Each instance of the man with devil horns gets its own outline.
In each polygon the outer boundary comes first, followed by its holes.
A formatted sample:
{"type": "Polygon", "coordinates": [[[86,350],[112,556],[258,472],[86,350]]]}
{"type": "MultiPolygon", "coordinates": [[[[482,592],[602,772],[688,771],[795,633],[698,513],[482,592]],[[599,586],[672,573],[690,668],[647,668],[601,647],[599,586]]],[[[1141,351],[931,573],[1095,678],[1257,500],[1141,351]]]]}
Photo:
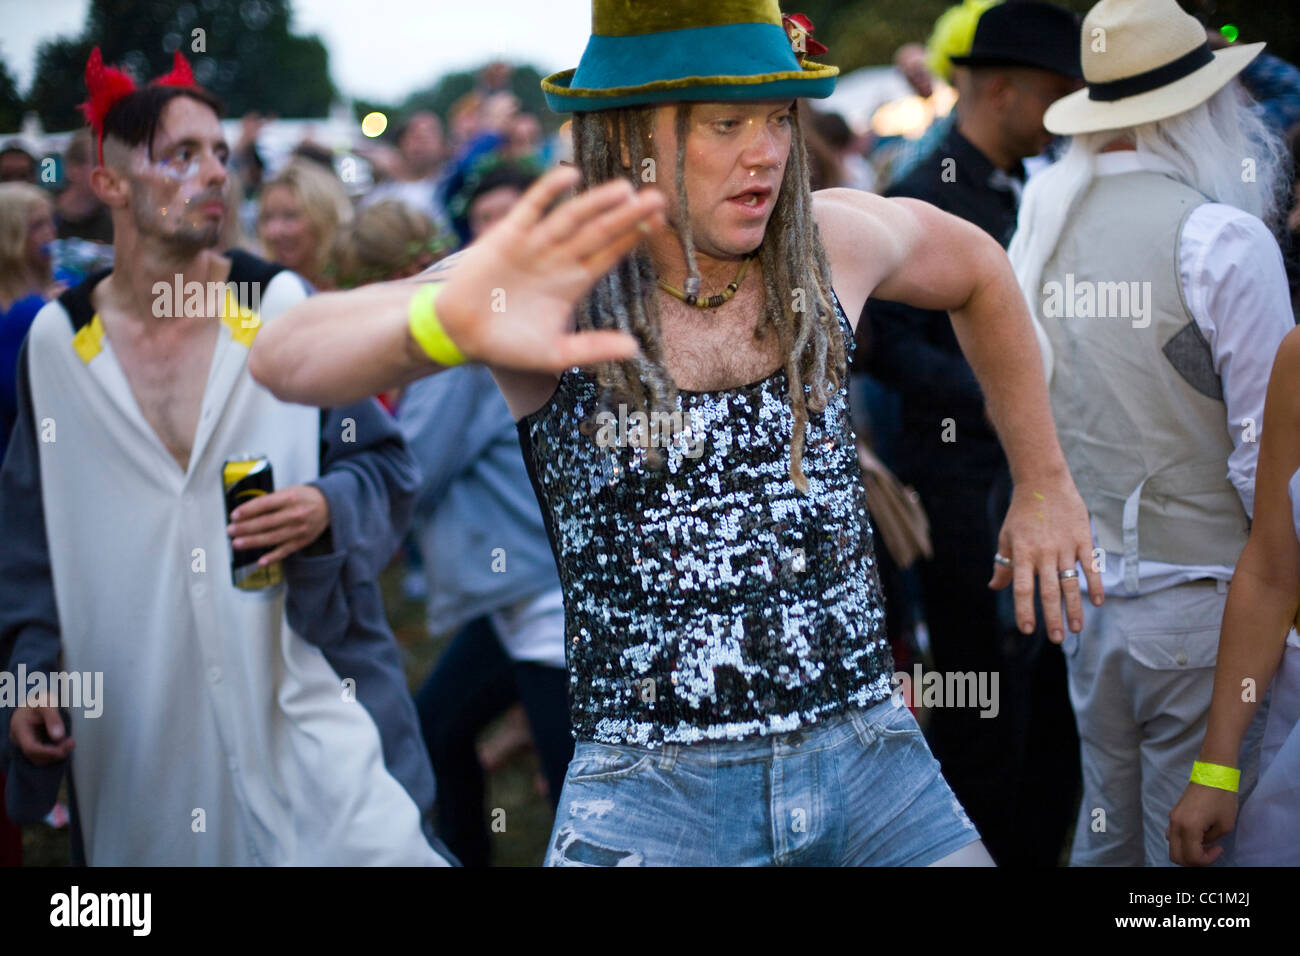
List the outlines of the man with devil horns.
{"type": "Polygon", "coordinates": [[[258,330],[307,294],[299,276],[239,251],[218,254],[228,154],[214,97],[196,86],[180,54],[171,73],[141,90],[94,51],[87,68],[87,115],[98,142],[93,187],[114,217],[116,268],[93,276],[38,313],[19,361],[20,415],[0,479],[0,660],[53,689],[59,672],[101,689],[95,703],[21,689],[17,707],[3,711],[8,779],[6,805],[16,820],[33,822],[52,805],[66,770],[74,809],[74,856],[92,864],[447,864],[430,826],[434,783],[376,582],[408,518],[418,476],[396,426],[372,400],[328,411],[279,402],[247,374],[248,351],[258,330]],[[237,507],[227,524],[222,476],[227,459],[269,458],[276,489],[237,507]],[[267,552],[261,562],[282,568],[283,583],[256,590],[237,589],[226,566],[233,550],[267,552]]]}

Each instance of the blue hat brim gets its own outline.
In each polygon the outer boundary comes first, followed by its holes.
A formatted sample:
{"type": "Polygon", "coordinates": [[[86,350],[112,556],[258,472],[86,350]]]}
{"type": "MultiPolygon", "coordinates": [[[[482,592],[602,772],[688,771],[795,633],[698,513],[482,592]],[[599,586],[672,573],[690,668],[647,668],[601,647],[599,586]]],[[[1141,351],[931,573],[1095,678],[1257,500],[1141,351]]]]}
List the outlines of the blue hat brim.
{"type": "Polygon", "coordinates": [[[677,101],[729,101],[798,98],[825,98],[833,92],[838,67],[797,60],[783,28],[767,23],[741,23],[621,37],[592,35],[578,67],[545,78],[541,85],[549,107],[556,112],[581,112],[677,101]]]}

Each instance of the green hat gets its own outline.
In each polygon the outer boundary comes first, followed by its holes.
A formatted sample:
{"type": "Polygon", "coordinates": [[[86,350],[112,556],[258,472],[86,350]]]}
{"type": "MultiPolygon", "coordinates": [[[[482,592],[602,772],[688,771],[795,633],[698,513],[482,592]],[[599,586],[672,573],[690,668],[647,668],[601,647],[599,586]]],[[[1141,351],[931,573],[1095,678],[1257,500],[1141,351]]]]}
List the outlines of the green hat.
{"type": "Polygon", "coordinates": [[[810,62],[807,57],[826,52],[825,47],[811,39],[812,23],[800,15],[783,17],[776,0],[592,0],[592,33],[578,67],[545,78],[541,85],[550,108],[556,112],[580,112],[676,101],[715,101],[829,97],[839,68],[810,62]]]}

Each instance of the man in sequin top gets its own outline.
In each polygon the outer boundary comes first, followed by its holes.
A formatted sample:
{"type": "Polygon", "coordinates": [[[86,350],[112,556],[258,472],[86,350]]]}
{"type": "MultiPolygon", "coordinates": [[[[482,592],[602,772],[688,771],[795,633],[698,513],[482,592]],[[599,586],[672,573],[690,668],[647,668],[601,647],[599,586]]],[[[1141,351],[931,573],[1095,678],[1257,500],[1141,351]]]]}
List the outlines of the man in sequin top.
{"type": "Polygon", "coordinates": [[[557,865],[988,862],[976,832],[943,780],[911,714],[890,696],[892,664],[880,633],[881,600],[842,383],[854,325],[868,294],[951,313],[959,340],[986,393],[1017,483],[991,585],[1014,583],[1019,626],[1032,631],[1035,576],[1053,637],[1083,624],[1075,565],[1092,557],[1087,517],[1057,445],[1031,322],[1004,253],[983,231],[922,203],[835,189],[811,195],[795,96],[826,96],[837,72],[808,58],[818,50],[806,18],[782,18],[774,0],[699,11],[684,3],[630,5],[597,1],[584,65],[543,83],[553,109],[574,110],[575,170],[552,171],[482,240],[417,279],[315,298],[258,337],[252,373],[284,399],[333,403],[440,371],[412,334],[412,294],[434,281],[437,322],[457,353],[490,366],[515,417],[565,589],[571,703],[577,740],[547,859],[557,865]],[[547,212],[580,179],[588,189],[547,212]]]}

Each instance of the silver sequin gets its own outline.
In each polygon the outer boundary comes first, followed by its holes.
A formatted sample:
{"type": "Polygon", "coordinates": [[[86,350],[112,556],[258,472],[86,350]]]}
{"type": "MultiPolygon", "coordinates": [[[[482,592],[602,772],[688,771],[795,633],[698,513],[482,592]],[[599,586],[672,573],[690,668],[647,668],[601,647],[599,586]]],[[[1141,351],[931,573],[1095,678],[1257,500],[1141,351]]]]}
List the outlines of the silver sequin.
{"type": "MultiPolygon", "coordinates": [[[[793,425],[783,370],[758,383],[728,390],[680,393],[677,406],[704,454],[688,458],[681,440],[664,449],[664,468],[651,468],[642,449],[601,446],[578,430],[586,410],[597,407],[597,384],[587,373],[569,371],[546,406],[520,423],[521,440],[551,537],[564,590],[572,723],[577,738],[645,746],[790,732],[851,705],[866,706],[890,696],[893,665],[885,634],[884,613],[863,487],[847,410],[847,386],[843,384],[822,414],[810,414],[803,465],[811,489],[805,497],[789,478],[789,441],[793,425]]],[[[851,356],[853,332],[835,303],[851,356]]]]}

